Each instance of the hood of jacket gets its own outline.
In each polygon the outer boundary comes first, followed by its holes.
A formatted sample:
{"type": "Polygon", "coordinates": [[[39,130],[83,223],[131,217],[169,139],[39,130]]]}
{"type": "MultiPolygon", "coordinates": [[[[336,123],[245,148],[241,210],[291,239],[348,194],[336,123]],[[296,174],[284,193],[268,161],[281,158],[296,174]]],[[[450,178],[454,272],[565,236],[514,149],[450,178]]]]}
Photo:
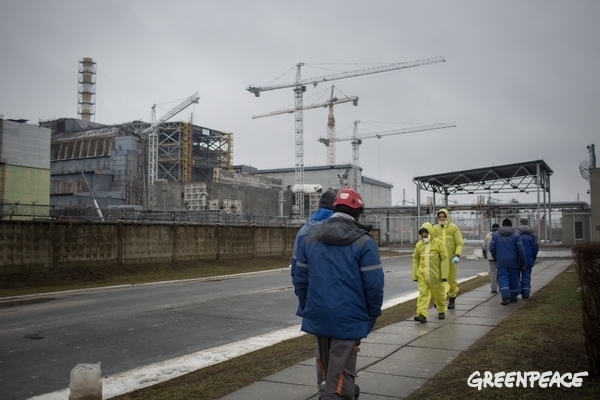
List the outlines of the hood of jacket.
{"type": "Polygon", "coordinates": [[[516,227],[517,230],[523,233],[528,234],[533,234],[534,232],[533,228],[531,226],[525,225],[520,225],[516,227]]]}
{"type": "Polygon", "coordinates": [[[439,213],[444,213],[446,216],[446,225],[450,224],[452,221],[449,212],[446,208],[443,208],[436,212],[436,218],[439,213]]]}
{"type": "Polygon", "coordinates": [[[367,230],[366,230],[351,217],[342,213],[334,213],[331,218],[323,222],[321,226],[315,231],[315,238],[322,243],[340,245],[350,244],[362,236],[368,234],[367,230]]]}
{"type": "Polygon", "coordinates": [[[432,238],[433,234],[433,226],[430,222],[426,222],[422,224],[418,232],[419,232],[424,229],[427,230],[429,238],[432,238]]]}
{"type": "Polygon", "coordinates": [[[315,211],[310,220],[311,221],[315,222],[322,221],[328,219],[333,215],[333,211],[326,208],[320,208],[315,211]]]}
{"type": "Polygon", "coordinates": [[[509,236],[513,234],[514,234],[515,230],[513,227],[507,226],[503,226],[498,229],[498,233],[503,236],[509,236]]]}

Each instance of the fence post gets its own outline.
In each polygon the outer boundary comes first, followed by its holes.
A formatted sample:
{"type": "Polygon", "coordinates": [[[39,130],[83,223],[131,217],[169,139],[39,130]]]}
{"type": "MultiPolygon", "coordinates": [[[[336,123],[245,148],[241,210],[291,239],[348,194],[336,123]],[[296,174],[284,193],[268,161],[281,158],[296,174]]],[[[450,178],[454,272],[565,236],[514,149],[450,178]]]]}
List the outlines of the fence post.
{"type": "Polygon", "coordinates": [[[220,250],[221,246],[220,241],[220,234],[219,236],[220,230],[220,225],[217,223],[214,227],[215,231],[216,245],[216,259],[219,260],[220,258],[220,250]]]}
{"type": "Polygon", "coordinates": [[[177,249],[176,244],[177,240],[176,239],[176,225],[173,221],[171,224],[171,241],[172,255],[171,259],[172,263],[176,263],[176,253],[177,249]]]}
{"type": "Polygon", "coordinates": [[[123,242],[124,240],[123,235],[124,227],[123,229],[123,224],[122,215],[120,219],[119,217],[118,225],[117,242],[117,265],[123,265],[123,242]]]}
{"type": "Polygon", "coordinates": [[[54,250],[55,242],[54,238],[55,234],[55,222],[53,217],[50,222],[50,235],[49,242],[50,240],[49,247],[49,270],[53,270],[55,262],[54,261],[54,250]]]}

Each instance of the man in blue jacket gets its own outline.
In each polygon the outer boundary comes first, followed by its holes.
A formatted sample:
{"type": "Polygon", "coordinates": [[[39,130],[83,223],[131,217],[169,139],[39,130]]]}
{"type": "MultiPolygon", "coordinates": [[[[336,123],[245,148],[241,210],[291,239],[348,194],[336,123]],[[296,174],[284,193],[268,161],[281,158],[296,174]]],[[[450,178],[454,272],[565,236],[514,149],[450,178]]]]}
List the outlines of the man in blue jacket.
{"type": "Polygon", "coordinates": [[[498,274],[498,282],[502,299],[501,305],[506,305],[517,302],[520,289],[520,270],[527,266],[525,251],[520,236],[519,232],[512,228],[512,221],[507,218],[502,221],[502,226],[493,235],[490,243],[489,250],[496,263],[498,274]]]}
{"type": "MultiPolygon", "coordinates": [[[[333,215],[334,204],[336,193],[331,190],[328,190],[321,195],[319,202],[319,208],[314,212],[309,221],[302,226],[298,232],[295,239],[291,262],[290,266],[291,270],[292,282],[297,268],[297,252],[299,245],[303,242],[307,235],[313,231],[325,221],[333,215]]],[[[296,314],[301,317],[302,315],[302,311],[300,307],[298,307],[296,314]]]]}
{"type": "Polygon", "coordinates": [[[520,292],[522,299],[527,299],[530,297],[532,269],[535,263],[539,249],[539,246],[537,238],[532,228],[528,224],[528,219],[520,219],[520,225],[515,228],[520,234],[520,238],[523,244],[526,255],[527,262],[527,266],[520,271],[520,292]]]}
{"type": "Polygon", "coordinates": [[[383,298],[384,276],[377,245],[368,233],[368,229],[357,222],[364,208],[360,194],[352,189],[342,189],[337,195],[334,202],[334,215],[309,234],[299,246],[297,256],[297,266],[293,281],[302,312],[302,331],[316,335],[318,344],[317,357],[317,368],[322,373],[318,376],[319,400],[353,399],[358,397],[358,388],[355,384],[357,353],[361,339],[367,337],[381,313],[383,298]]]}

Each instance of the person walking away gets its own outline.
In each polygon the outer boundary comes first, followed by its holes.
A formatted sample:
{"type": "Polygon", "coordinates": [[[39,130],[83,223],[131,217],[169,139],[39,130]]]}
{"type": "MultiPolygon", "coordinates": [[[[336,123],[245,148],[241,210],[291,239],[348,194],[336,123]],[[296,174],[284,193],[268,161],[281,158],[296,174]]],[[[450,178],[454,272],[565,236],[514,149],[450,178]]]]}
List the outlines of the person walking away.
{"type": "Polygon", "coordinates": [[[483,256],[488,260],[489,266],[490,283],[491,289],[491,293],[495,294],[498,293],[498,276],[496,262],[489,251],[489,245],[493,236],[494,232],[498,231],[499,226],[496,222],[492,226],[491,231],[485,235],[484,240],[482,247],[483,256]]]}
{"type": "Polygon", "coordinates": [[[366,228],[357,221],[364,208],[363,200],[358,192],[352,189],[342,189],[337,195],[334,202],[334,214],[309,234],[299,246],[297,256],[297,268],[293,278],[294,287],[302,312],[301,331],[317,336],[317,368],[322,372],[317,380],[320,400],[335,400],[358,398],[359,390],[355,383],[357,354],[361,340],[369,334],[381,312],[383,300],[384,275],[376,242],[370,236],[366,228]]]}
{"type": "Polygon", "coordinates": [[[519,270],[526,267],[527,263],[524,247],[520,237],[519,232],[512,228],[512,221],[507,218],[502,221],[502,226],[493,235],[490,243],[489,250],[496,263],[498,271],[498,281],[502,300],[501,305],[507,305],[518,301],[519,285],[519,270]]]}
{"type": "MultiPolygon", "coordinates": [[[[318,208],[311,217],[300,229],[297,234],[295,239],[292,257],[290,265],[291,270],[292,282],[297,266],[297,250],[299,246],[303,241],[305,237],[333,215],[333,206],[336,194],[333,190],[327,190],[321,195],[318,208]]],[[[296,314],[301,317],[302,315],[300,306],[298,306],[296,314]]]]}
{"type": "Polygon", "coordinates": [[[454,309],[456,297],[459,291],[457,279],[457,268],[464,245],[462,234],[460,228],[452,222],[448,210],[444,208],[440,210],[437,214],[438,223],[433,228],[433,236],[440,239],[445,246],[449,261],[448,278],[448,309],[454,309]]]}
{"type": "Polygon", "coordinates": [[[434,300],[438,314],[438,319],[445,319],[445,313],[447,309],[446,300],[446,290],[444,284],[448,278],[448,261],[445,247],[440,239],[431,237],[433,227],[429,222],[425,222],[419,230],[420,240],[416,243],[412,258],[412,279],[417,282],[419,291],[416,314],[413,320],[423,323],[427,323],[429,305],[432,295],[434,300]]]}
{"type": "Polygon", "coordinates": [[[527,266],[520,271],[520,293],[522,299],[527,299],[530,297],[531,285],[531,279],[532,269],[535,263],[539,249],[539,246],[537,238],[532,227],[528,225],[528,219],[520,219],[519,225],[515,229],[519,231],[521,240],[525,251],[527,262],[527,266]]]}

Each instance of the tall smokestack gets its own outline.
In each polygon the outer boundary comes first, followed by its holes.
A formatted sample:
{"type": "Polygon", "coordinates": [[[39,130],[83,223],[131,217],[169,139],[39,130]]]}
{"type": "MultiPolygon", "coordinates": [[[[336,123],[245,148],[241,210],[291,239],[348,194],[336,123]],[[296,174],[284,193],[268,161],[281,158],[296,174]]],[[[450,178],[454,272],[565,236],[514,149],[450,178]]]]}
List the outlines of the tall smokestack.
{"type": "Polygon", "coordinates": [[[79,61],[78,95],[78,115],[80,119],[88,121],[93,121],[95,113],[95,94],[96,72],[96,63],[90,58],[86,57],[81,61],[79,61]]]}

